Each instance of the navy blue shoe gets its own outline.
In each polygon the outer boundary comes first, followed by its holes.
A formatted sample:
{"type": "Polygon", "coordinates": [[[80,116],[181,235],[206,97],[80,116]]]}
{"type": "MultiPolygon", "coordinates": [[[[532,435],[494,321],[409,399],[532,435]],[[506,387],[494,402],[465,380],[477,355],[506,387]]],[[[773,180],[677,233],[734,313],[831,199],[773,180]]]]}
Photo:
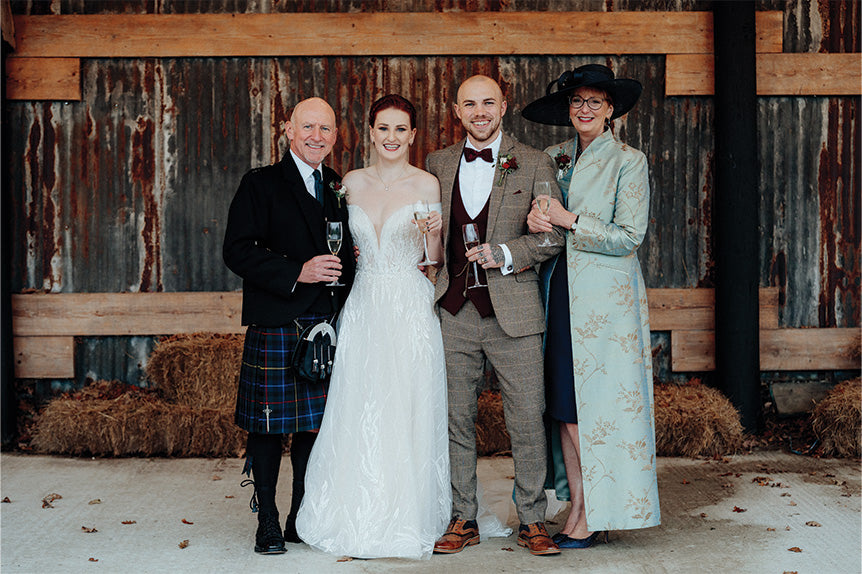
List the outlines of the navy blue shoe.
{"type": "Polygon", "coordinates": [[[581,549],[588,548],[594,545],[598,539],[602,538],[606,544],[608,540],[607,531],[595,531],[588,537],[580,539],[573,538],[566,536],[561,540],[557,544],[560,549],[581,549]]]}
{"type": "Polygon", "coordinates": [[[553,542],[559,545],[562,541],[568,538],[568,536],[561,532],[556,534],[552,537],[553,542]]]}

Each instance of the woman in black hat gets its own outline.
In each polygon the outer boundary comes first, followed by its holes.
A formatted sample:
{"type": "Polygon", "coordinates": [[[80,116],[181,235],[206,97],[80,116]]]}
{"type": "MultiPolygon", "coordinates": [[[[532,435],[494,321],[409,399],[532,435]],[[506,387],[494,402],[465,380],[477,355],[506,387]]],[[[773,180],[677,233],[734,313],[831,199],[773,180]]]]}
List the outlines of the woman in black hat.
{"type": "Polygon", "coordinates": [[[554,538],[560,548],[587,548],[606,531],[650,527],[660,522],[656,473],[650,332],[646,291],[636,251],[645,235],[649,217],[649,181],[646,155],[615,139],[609,123],[632,109],[643,89],[638,81],[616,78],[607,66],[591,64],[567,71],[548,86],[546,95],[528,105],[521,114],[529,120],[544,124],[575,126],[575,137],[545,150],[555,161],[564,204],[555,200],[537,201],[527,220],[531,232],[550,231],[554,225],[568,229],[565,251],[543,265],[547,325],[545,347],[546,399],[552,449],[548,479],[560,500],[572,499],[571,511],[563,528],[554,538]]]}

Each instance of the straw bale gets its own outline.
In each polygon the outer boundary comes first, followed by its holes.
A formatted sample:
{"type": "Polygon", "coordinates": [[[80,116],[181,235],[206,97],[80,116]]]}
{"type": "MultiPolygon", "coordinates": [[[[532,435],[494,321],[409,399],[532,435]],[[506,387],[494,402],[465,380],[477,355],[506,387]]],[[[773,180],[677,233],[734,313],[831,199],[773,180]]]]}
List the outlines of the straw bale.
{"type": "Polygon", "coordinates": [[[32,445],[39,452],[77,455],[114,456],[142,455],[193,456],[237,456],[245,446],[245,432],[233,424],[233,409],[194,408],[164,402],[156,392],[117,382],[98,381],[79,391],[69,393],[52,401],[38,417],[32,445]]]}
{"type": "Polygon", "coordinates": [[[478,454],[482,456],[511,453],[511,440],[506,428],[500,391],[484,390],[478,398],[478,413],[476,425],[476,442],[478,454]]]}
{"type": "Polygon", "coordinates": [[[739,414],[727,398],[717,390],[700,384],[696,380],[684,385],[670,384],[660,384],[655,386],[655,430],[657,454],[661,456],[717,456],[737,452],[742,446],[743,435],[739,414]]]}
{"type": "Polygon", "coordinates": [[[811,414],[811,422],[814,433],[821,442],[821,452],[825,455],[856,458],[860,457],[860,419],[862,412],[862,379],[858,378],[837,384],[827,396],[816,405],[811,414]]]}
{"type": "Polygon", "coordinates": [[[170,336],[160,340],[151,353],[146,368],[146,374],[168,401],[181,405],[219,409],[231,407],[235,404],[243,345],[243,334],[230,335],[209,333],[195,333],[170,336]]]}

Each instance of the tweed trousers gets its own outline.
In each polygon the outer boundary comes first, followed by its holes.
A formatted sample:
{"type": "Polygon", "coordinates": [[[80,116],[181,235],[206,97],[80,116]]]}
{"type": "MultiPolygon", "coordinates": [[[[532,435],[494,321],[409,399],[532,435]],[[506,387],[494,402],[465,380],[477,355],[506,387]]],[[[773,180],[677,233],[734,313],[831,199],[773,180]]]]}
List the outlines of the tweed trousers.
{"type": "Polygon", "coordinates": [[[478,509],[476,467],[477,461],[475,425],[478,411],[478,398],[484,384],[483,369],[486,356],[495,370],[499,380],[507,430],[511,437],[515,476],[515,502],[520,522],[526,524],[544,521],[547,502],[544,490],[546,471],[546,439],[543,417],[545,398],[541,334],[512,338],[502,330],[494,316],[482,318],[471,303],[467,302],[456,315],[440,309],[442,333],[445,351],[448,385],[450,466],[453,502],[452,515],[468,520],[475,519],[478,509]]]}

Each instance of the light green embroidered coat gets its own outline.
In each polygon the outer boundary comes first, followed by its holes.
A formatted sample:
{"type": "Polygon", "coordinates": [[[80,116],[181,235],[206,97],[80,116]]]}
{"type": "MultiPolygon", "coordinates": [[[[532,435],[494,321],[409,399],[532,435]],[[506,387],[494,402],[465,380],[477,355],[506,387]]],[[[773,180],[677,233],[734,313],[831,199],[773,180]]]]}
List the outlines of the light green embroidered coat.
{"type": "MultiPolygon", "coordinates": [[[[567,233],[565,259],[567,265],[574,374],[587,525],[590,530],[612,530],[642,528],[660,524],[656,468],[650,333],[645,285],[636,251],[645,236],[649,218],[649,180],[645,154],[616,140],[611,131],[606,131],[589,145],[574,165],[556,175],[569,211],[580,215],[575,231],[567,233]]],[[[544,150],[554,159],[562,153],[574,159],[576,138],[544,150]]],[[[561,455],[553,466],[563,472],[552,481],[566,487],[561,455]]],[[[546,294],[553,264],[549,264],[542,275],[546,294]]]]}

